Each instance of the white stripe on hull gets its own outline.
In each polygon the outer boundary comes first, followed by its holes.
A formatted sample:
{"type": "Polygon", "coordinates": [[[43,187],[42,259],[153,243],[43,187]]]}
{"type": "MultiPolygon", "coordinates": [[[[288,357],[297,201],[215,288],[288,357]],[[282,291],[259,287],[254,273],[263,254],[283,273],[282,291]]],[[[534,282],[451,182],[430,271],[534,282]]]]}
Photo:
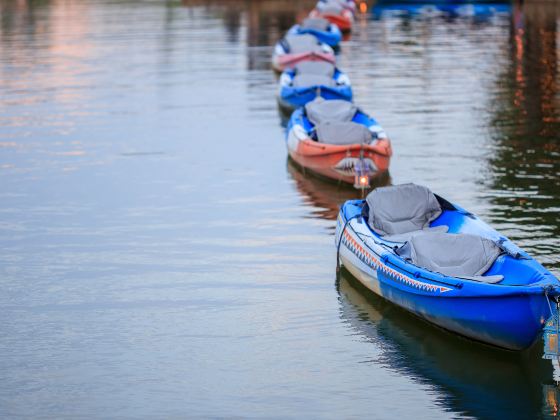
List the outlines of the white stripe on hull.
{"type": "Polygon", "coordinates": [[[342,246],[340,256],[342,264],[346,269],[366,287],[379,296],[383,297],[381,290],[379,281],[377,277],[377,272],[369,267],[368,267],[349,250],[344,246],[342,246]]]}

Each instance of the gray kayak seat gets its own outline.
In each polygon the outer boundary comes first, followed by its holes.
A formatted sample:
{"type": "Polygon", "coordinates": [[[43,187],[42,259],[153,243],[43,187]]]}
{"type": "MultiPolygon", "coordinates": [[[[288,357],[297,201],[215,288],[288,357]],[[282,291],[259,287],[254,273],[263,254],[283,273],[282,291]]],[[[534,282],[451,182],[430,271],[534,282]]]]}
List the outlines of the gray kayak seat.
{"type": "Polygon", "coordinates": [[[284,40],[288,47],[288,53],[295,54],[311,52],[321,53],[323,50],[318,40],[312,35],[308,34],[294,35],[287,35],[284,40]]]}
{"type": "Polygon", "coordinates": [[[426,187],[410,183],[400,185],[378,188],[373,191],[365,198],[369,207],[368,222],[373,231],[388,240],[396,240],[397,236],[429,228],[430,223],[438,217],[442,212],[441,206],[433,193],[426,187]]]}
{"type": "Polygon", "coordinates": [[[296,64],[295,69],[296,74],[317,74],[327,76],[332,78],[334,74],[335,70],[334,64],[324,61],[304,61],[296,64]]]}
{"type": "Polygon", "coordinates": [[[353,103],[342,100],[326,100],[320,97],[318,97],[305,105],[305,110],[307,118],[315,125],[316,125],[326,122],[351,122],[358,109],[353,103]]]}
{"type": "Polygon", "coordinates": [[[503,279],[502,275],[488,276],[483,276],[489,269],[502,252],[500,248],[491,240],[476,235],[466,234],[432,233],[423,232],[412,236],[408,241],[395,252],[404,259],[419,267],[448,276],[463,278],[490,283],[497,283],[503,279]]]}
{"type": "Polygon", "coordinates": [[[295,87],[305,87],[324,86],[329,87],[336,86],[336,82],[330,77],[318,74],[310,74],[305,73],[301,74],[296,74],[291,84],[295,87]]]}
{"type": "Polygon", "coordinates": [[[330,23],[327,19],[321,18],[307,18],[305,19],[304,19],[301,25],[302,30],[303,29],[312,29],[321,31],[325,31],[329,29],[330,23]]]}
{"type": "Polygon", "coordinates": [[[341,15],[344,9],[344,8],[338,1],[334,0],[328,0],[330,1],[323,2],[319,2],[317,6],[318,10],[323,13],[326,14],[341,15]]]}
{"type": "Polygon", "coordinates": [[[369,144],[372,139],[372,134],[364,125],[352,122],[327,122],[316,125],[316,130],[318,142],[326,144],[339,145],[364,144],[369,144]]]}
{"type": "Polygon", "coordinates": [[[447,233],[449,229],[447,225],[438,225],[440,226],[428,227],[421,230],[417,230],[403,233],[383,236],[383,239],[390,242],[398,242],[402,243],[406,242],[410,240],[412,236],[419,234],[426,233],[438,232],[443,233],[447,233]]]}

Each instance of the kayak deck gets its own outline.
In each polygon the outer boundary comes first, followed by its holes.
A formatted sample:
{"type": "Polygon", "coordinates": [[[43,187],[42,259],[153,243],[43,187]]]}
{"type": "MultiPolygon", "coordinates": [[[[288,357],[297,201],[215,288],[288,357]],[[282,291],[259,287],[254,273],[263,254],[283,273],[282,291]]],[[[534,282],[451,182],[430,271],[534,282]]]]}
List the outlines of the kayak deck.
{"type": "MultiPolygon", "coordinates": [[[[508,251],[499,256],[485,274],[485,276],[501,275],[504,279],[496,286],[525,286],[550,281],[554,283],[558,283],[555,277],[538,262],[504,236],[500,234],[474,215],[453,204],[454,209],[444,209],[439,217],[430,223],[430,227],[448,226],[448,233],[463,233],[477,235],[492,240],[508,251]]],[[[343,208],[346,219],[362,214],[364,201],[356,200],[347,203],[343,208]]],[[[397,243],[385,240],[364,223],[368,229],[368,233],[373,237],[375,241],[392,249],[397,243]]]]}

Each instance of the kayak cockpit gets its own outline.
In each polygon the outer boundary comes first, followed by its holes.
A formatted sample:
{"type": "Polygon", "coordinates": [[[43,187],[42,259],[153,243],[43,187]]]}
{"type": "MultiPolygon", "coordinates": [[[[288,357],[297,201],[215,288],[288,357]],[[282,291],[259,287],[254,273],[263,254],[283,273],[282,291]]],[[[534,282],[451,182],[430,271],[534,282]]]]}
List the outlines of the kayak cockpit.
{"type": "Polygon", "coordinates": [[[363,119],[364,114],[352,102],[341,100],[325,100],[321,98],[317,98],[304,106],[304,112],[309,122],[314,125],[308,129],[312,134],[311,138],[321,143],[337,145],[366,144],[370,144],[378,138],[384,137],[382,130],[373,119],[371,125],[367,124],[363,119]]]}

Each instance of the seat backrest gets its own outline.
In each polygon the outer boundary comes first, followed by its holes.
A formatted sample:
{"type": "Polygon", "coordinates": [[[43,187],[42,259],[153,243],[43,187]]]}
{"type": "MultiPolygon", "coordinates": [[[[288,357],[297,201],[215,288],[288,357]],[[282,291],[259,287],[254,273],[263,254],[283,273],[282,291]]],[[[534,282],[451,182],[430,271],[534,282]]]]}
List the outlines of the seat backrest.
{"type": "Polygon", "coordinates": [[[395,235],[422,229],[428,227],[431,221],[435,220],[442,212],[441,206],[433,193],[426,187],[410,183],[386,187],[378,188],[368,194],[366,201],[369,207],[369,225],[375,232],[381,235],[395,235]]]}
{"type": "Polygon", "coordinates": [[[322,31],[327,31],[329,27],[330,23],[327,19],[321,18],[307,18],[305,19],[304,19],[301,25],[302,30],[303,29],[312,29],[322,31]]]}
{"type": "Polygon", "coordinates": [[[340,100],[326,100],[320,97],[318,97],[305,105],[305,112],[308,119],[315,125],[325,122],[351,122],[358,109],[354,104],[348,101],[340,100]]]}
{"type": "Polygon", "coordinates": [[[320,143],[339,145],[362,144],[368,144],[371,142],[372,138],[371,132],[364,125],[352,122],[326,122],[316,125],[317,138],[320,143]]]}
{"type": "Polygon", "coordinates": [[[335,71],[335,67],[332,63],[324,61],[303,61],[296,64],[295,69],[296,73],[299,74],[305,73],[306,74],[318,74],[326,76],[333,77],[335,71]]]}
{"type": "Polygon", "coordinates": [[[317,6],[318,10],[323,13],[326,14],[341,15],[344,9],[344,6],[339,2],[335,0],[329,0],[325,2],[320,2],[317,6]]]}
{"type": "Polygon", "coordinates": [[[286,36],[284,40],[288,47],[288,53],[295,54],[310,52],[322,52],[322,48],[318,40],[313,35],[307,34],[300,34],[298,35],[292,34],[286,36]]]}
{"type": "Polygon", "coordinates": [[[300,74],[298,73],[294,78],[292,84],[295,87],[307,87],[324,86],[328,87],[331,86],[335,86],[336,84],[332,77],[330,77],[318,74],[305,74],[307,73],[300,74]]]}
{"type": "Polygon", "coordinates": [[[502,251],[495,243],[488,239],[476,235],[464,234],[434,233],[422,232],[411,237],[396,253],[402,257],[420,267],[449,276],[459,277],[464,276],[481,276],[488,270],[502,251]]]}

